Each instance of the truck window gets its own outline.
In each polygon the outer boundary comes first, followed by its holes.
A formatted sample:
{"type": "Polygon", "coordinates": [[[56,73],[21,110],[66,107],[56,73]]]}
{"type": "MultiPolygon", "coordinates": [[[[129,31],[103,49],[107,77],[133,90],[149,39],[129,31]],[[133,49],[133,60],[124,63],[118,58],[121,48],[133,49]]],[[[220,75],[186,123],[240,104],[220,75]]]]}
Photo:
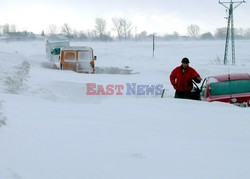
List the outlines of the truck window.
{"type": "Polygon", "coordinates": [[[65,52],[65,61],[76,61],[76,53],[74,52],[69,51],[65,52]]]}
{"type": "Polygon", "coordinates": [[[91,58],[91,53],[92,55],[91,51],[84,50],[86,51],[79,51],[78,56],[78,60],[81,61],[90,62],[91,58]]]}

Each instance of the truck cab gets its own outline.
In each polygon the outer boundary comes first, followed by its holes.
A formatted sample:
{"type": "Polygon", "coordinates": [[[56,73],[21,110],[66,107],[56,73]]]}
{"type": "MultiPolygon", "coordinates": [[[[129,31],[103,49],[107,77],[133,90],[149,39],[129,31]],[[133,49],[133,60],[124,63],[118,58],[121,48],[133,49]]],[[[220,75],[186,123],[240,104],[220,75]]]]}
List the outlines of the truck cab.
{"type": "Polygon", "coordinates": [[[59,61],[60,61],[59,57],[60,55],[60,51],[62,47],[69,47],[70,45],[69,41],[51,41],[47,40],[46,43],[46,56],[48,60],[54,64],[57,64],[55,65],[59,66],[59,61]]]}

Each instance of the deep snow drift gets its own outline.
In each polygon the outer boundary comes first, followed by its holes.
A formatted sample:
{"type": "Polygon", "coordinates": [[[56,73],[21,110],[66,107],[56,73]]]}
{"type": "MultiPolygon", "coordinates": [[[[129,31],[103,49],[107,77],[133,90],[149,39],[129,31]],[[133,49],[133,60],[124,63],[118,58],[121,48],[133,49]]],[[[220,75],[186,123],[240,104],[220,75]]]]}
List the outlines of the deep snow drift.
{"type": "Polygon", "coordinates": [[[74,72],[51,69],[47,63],[45,51],[45,42],[39,42],[0,42],[0,169],[0,179],[46,179],[50,178],[67,179],[115,179],[119,178],[130,179],[205,178],[237,178],[246,179],[250,177],[249,167],[250,163],[250,109],[217,102],[211,103],[197,101],[173,99],[174,91],[169,81],[169,75],[174,67],[180,65],[181,58],[188,56],[192,65],[203,77],[231,72],[250,72],[250,41],[236,41],[236,66],[222,66],[223,59],[224,41],[168,42],[157,42],[155,58],[152,58],[152,44],[148,42],[76,43],[70,43],[74,45],[90,45],[98,57],[96,65],[101,71],[97,74],[79,74],[74,72]],[[101,85],[124,85],[134,83],[138,85],[152,85],[163,84],[166,89],[166,97],[161,99],[159,95],[138,95],[86,96],[86,83],[95,83],[101,85]],[[121,69],[129,69],[133,75],[120,74],[121,69]]]}

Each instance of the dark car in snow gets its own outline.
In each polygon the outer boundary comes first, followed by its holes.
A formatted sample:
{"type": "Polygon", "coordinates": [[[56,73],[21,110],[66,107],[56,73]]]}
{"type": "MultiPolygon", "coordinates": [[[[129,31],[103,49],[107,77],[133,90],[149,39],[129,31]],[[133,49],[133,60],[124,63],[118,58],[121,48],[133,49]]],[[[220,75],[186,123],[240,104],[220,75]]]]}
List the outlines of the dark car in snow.
{"type": "Polygon", "coordinates": [[[250,107],[250,75],[247,73],[236,73],[234,74],[230,74],[211,76],[206,78],[203,82],[201,88],[201,92],[200,94],[201,100],[210,102],[214,101],[218,101],[223,102],[234,104],[238,106],[245,107],[250,107]]]}

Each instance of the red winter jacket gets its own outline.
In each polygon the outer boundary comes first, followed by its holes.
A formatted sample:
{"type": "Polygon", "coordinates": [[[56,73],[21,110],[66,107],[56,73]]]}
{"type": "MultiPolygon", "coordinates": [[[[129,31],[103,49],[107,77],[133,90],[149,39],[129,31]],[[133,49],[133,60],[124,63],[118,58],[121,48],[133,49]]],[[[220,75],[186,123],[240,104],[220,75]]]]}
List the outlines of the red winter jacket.
{"type": "Polygon", "coordinates": [[[193,87],[192,80],[195,79],[200,76],[192,67],[188,67],[185,69],[182,68],[182,66],[178,66],[180,67],[176,67],[172,72],[170,76],[170,79],[171,83],[176,91],[191,91],[193,87]]]}

